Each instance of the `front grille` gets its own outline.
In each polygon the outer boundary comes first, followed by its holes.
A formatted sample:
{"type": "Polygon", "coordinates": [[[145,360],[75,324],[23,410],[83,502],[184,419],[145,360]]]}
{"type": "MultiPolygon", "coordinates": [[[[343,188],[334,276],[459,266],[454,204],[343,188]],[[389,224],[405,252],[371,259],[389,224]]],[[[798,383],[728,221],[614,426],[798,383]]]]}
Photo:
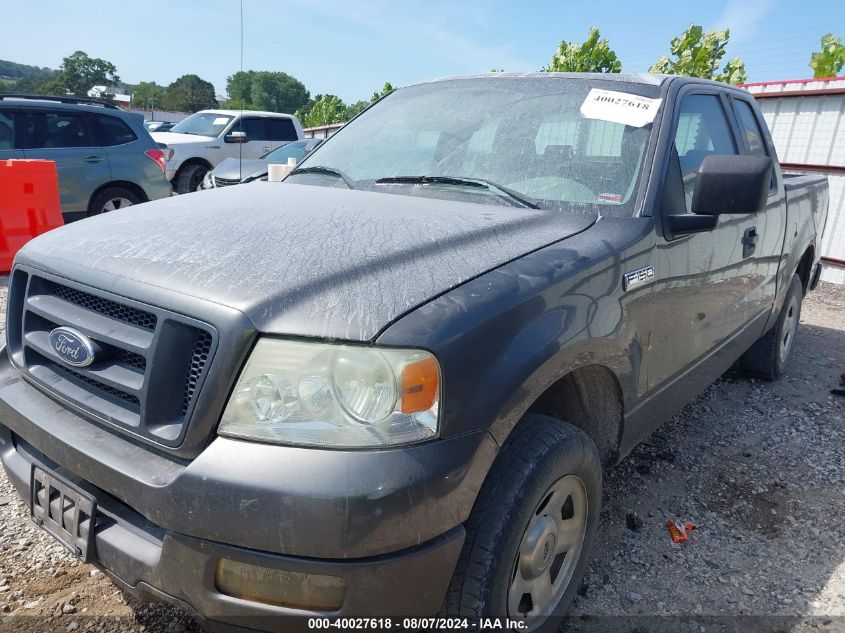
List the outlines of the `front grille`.
{"type": "Polygon", "coordinates": [[[212,345],[212,336],[207,332],[199,330],[195,336],[191,359],[183,398],[182,409],[183,414],[187,411],[198,385],[200,377],[208,360],[212,345]]]}
{"type": "Polygon", "coordinates": [[[44,289],[53,295],[68,302],[120,321],[137,326],[149,331],[154,331],[157,319],[156,315],[89,294],[73,288],[55,283],[44,279],[44,289]]]}
{"type": "Polygon", "coordinates": [[[240,181],[237,179],[226,179],[218,177],[214,177],[214,183],[216,187],[222,187],[239,184],[240,181]]]}
{"type": "Polygon", "coordinates": [[[216,331],[211,326],[181,315],[19,266],[14,271],[9,288],[7,339],[11,360],[38,386],[96,418],[168,446],[177,446],[185,433],[216,345],[216,331]],[[95,361],[87,367],[71,366],[58,355],[49,342],[50,332],[61,325],[76,329],[92,341],[96,348],[95,361]]]}

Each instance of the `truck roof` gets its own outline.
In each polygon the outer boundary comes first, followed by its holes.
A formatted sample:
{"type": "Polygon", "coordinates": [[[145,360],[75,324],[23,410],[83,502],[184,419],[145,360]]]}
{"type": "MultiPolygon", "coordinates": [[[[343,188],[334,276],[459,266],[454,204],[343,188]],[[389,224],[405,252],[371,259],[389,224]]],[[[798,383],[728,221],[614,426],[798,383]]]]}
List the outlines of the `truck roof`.
{"type": "Polygon", "coordinates": [[[717,86],[726,90],[743,90],[732,85],[705,79],[675,75],[648,73],[612,73],[552,72],[536,71],[521,73],[487,73],[468,75],[443,77],[420,83],[421,84],[434,83],[442,81],[507,78],[547,79],[552,78],[573,79],[591,81],[634,83],[655,86],[661,86],[670,81],[676,81],[686,83],[698,83],[717,86]]]}

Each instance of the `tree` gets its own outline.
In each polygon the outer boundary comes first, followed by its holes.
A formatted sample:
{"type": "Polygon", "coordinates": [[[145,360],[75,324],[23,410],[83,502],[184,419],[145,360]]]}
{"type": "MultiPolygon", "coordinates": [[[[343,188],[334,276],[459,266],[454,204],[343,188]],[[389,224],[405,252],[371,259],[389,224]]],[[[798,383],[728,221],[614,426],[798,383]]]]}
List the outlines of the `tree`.
{"type": "MultiPolygon", "coordinates": [[[[82,51],[77,51],[68,57],[64,58],[56,83],[56,88],[61,88],[61,92],[70,95],[82,97],[88,96],[88,92],[95,86],[99,85],[109,87],[118,84],[120,80],[114,65],[107,61],[100,58],[92,58],[82,51]]],[[[102,96],[107,97],[112,95],[104,94],[102,96]]]]}
{"type": "Polygon", "coordinates": [[[255,71],[238,71],[227,78],[227,91],[230,101],[230,107],[288,113],[292,113],[306,105],[309,99],[309,93],[299,80],[283,72],[255,71]]]}
{"type": "Polygon", "coordinates": [[[134,107],[144,109],[161,109],[163,98],[165,94],[165,88],[153,82],[141,82],[131,91],[131,102],[134,107]]]}
{"type": "Polygon", "coordinates": [[[194,74],[188,74],[180,77],[167,87],[162,104],[164,109],[182,112],[192,112],[218,106],[213,85],[194,74]]]}
{"type": "Polygon", "coordinates": [[[383,88],[379,91],[374,92],[370,100],[370,103],[374,103],[384,97],[396,90],[396,88],[389,82],[385,82],[383,88]]]}
{"type": "Polygon", "coordinates": [[[648,71],[655,73],[671,74],[710,79],[731,84],[738,84],[746,82],[748,77],[743,61],[737,57],[730,59],[720,73],[719,68],[721,60],[724,56],[729,39],[729,30],[712,30],[704,32],[702,26],[692,24],[678,37],[671,39],[670,50],[675,59],[663,56],[648,71]]]}
{"type": "Polygon", "coordinates": [[[621,72],[622,66],[615,53],[610,47],[607,39],[600,39],[600,33],[597,28],[591,27],[588,32],[588,38],[582,43],[561,41],[548,67],[541,70],[549,72],[593,72],[616,73],[621,72]]]}
{"type": "Polygon", "coordinates": [[[814,71],[814,78],[824,78],[836,76],[845,64],[845,47],[842,43],[840,38],[828,33],[821,38],[821,50],[812,54],[809,65],[814,71]]]}
{"type": "Polygon", "coordinates": [[[346,120],[350,120],[359,114],[371,104],[371,102],[366,100],[361,100],[347,106],[346,111],[346,120]]]}
{"type": "Polygon", "coordinates": [[[313,127],[343,122],[346,120],[346,107],[340,98],[335,95],[322,95],[303,116],[302,123],[304,127],[313,127]]]}

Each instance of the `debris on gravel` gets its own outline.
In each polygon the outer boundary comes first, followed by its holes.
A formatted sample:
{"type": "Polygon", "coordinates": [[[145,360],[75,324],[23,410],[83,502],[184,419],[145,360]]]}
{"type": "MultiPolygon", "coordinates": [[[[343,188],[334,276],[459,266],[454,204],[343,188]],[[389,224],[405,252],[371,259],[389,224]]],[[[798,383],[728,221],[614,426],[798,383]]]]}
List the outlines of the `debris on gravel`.
{"type": "MultiPolygon", "coordinates": [[[[729,372],[606,474],[600,528],[591,563],[564,631],[790,631],[794,633],[845,631],[845,398],[830,393],[841,386],[845,369],[845,287],[823,284],[804,300],[801,325],[786,376],[771,384],[729,372]],[[696,524],[687,543],[673,544],[665,526],[673,516],[696,524]]],[[[76,562],[57,542],[35,527],[0,467],[0,632],[72,631],[152,633],[198,632],[204,630],[184,612],[166,605],[140,603],[123,593],[95,568],[76,562]]],[[[5,281],[0,312],[5,316],[5,281]]]]}

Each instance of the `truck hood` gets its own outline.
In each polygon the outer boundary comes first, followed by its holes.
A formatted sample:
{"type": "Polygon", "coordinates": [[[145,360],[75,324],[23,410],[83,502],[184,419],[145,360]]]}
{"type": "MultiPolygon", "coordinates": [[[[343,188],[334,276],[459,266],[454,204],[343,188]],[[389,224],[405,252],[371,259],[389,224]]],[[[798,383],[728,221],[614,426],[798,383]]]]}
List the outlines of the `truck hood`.
{"type": "Polygon", "coordinates": [[[240,160],[236,158],[227,158],[222,161],[216,166],[212,172],[214,177],[230,180],[235,180],[246,179],[265,174],[268,172],[268,161],[260,159],[246,159],[240,160]]]}
{"type": "Polygon", "coordinates": [[[206,145],[219,139],[215,137],[169,132],[152,132],[151,136],[156,143],[163,143],[170,147],[175,147],[189,145],[206,145]]]}
{"type": "MultiPolygon", "coordinates": [[[[261,183],[246,187],[232,187],[183,195],[120,210],[58,228],[28,242],[15,260],[83,283],[115,277],[175,291],[235,308],[248,316],[260,332],[368,341],[401,315],[468,280],[527,253],[585,230],[595,222],[595,216],[293,184],[261,183]]],[[[106,289],[132,286],[115,278],[106,289]]]]}

